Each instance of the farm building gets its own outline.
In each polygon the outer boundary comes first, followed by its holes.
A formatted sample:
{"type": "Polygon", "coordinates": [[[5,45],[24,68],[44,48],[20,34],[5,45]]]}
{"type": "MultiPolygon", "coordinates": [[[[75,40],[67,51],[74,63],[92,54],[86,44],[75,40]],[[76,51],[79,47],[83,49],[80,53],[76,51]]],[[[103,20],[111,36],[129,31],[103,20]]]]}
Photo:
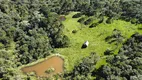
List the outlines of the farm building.
{"type": "Polygon", "coordinates": [[[85,48],[88,47],[89,43],[88,41],[85,41],[82,46],[81,48],[85,48]]]}

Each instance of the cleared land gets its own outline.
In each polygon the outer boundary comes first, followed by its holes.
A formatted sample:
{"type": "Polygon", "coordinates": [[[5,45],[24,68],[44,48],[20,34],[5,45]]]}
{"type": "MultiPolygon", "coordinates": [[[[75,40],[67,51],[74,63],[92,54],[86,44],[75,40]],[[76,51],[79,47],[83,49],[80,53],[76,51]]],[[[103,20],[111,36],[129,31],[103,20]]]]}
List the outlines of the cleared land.
{"type": "Polygon", "coordinates": [[[65,57],[66,65],[66,69],[67,71],[71,71],[74,67],[76,65],[81,62],[84,57],[89,56],[89,54],[92,52],[96,52],[99,56],[100,54],[100,60],[98,60],[96,67],[97,68],[101,65],[106,63],[105,60],[104,52],[108,49],[112,50],[115,49],[114,53],[117,54],[118,52],[118,51],[122,45],[122,43],[118,43],[120,44],[117,46],[114,44],[109,44],[109,43],[105,41],[105,38],[112,35],[114,30],[115,29],[119,30],[124,38],[123,42],[124,42],[133,34],[137,32],[138,32],[142,33],[142,31],[137,29],[139,28],[137,27],[142,27],[142,25],[138,25],[132,24],[129,22],[124,21],[120,20],[114,20],[113,23],[109,24],[105,23],[105,21],[97,26],[93,28],[89,28],[89,25],[86,26],[77,22],[77,20],[80,18],[72,18],[73,15],[77,13],[78,12],[71,12],[70,14],[66,16],[66,19],[63,23],[65,27],[63,33],[68,36],[70,40],[70,47],[66,48],[60,48],[56,49],[57,51],[58,52],[65,57]],[[86,41],[87,39],[89,42],[89,46],[85,49],[81,49],[82,44],[86,41]],[[78,31],[76,33],[72,33],[73,29],[74,30],[78,31]]]}

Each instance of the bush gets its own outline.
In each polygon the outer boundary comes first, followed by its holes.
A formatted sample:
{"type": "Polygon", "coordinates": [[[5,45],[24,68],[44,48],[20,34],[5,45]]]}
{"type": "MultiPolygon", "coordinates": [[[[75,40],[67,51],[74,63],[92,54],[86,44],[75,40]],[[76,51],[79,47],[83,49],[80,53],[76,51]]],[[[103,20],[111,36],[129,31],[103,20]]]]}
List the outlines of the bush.
{"type": "Polygon", "coordinates": [[[83,17],[79,19],[78,22],[81,22],[79,23],[84,22],[85,18],[83,17]]]}
{"type": "Polygon", "coordinates": [[[77,33],[77,30],[73,30],[72,33],[75,33],[73,34],[77,33]]]}
{"type": "Polygon", "coordinates": [[[94,23],[90,25],[89,28],[97,27],[96,26],[100,23],[94,23]]]}
{"type": "Polygon", "coordinates": [[[111,24],[112,23],[112,19],[110,18],[109,17],[106,21],[107,24],[111,24]]]}
{"type": "Polygon", "coordinates": [[[65,35],[58,35],[53,39],[52,46],[53,44],[55,48],[61,48],[68,47],[70,43],[70,42],[69,38],[65,35]]]}
{"type": "Polygon", "coordinates": [[[98,23],[102,23],[104,20],[104,18],[101,18],[98,22],[98,23]]]}
{"type": "Polygon", "coordinates": [[[64,34],[63,41],[63,46],[61,47],[69,47],[70,41],[70,39],[65,35],[64,34]]]}
{"type": "Polygon", "coordinates": [[[90,24],[93,20],[93,18],[91,18],[87,19],[84,23],[86,25],[90,24]]]}
{"type": "Polygon", "coordinates": [[[107,49],[104,53],[104,55],[109,55],[113,54],[112,51],[112,50],[107,49]]]}
{"type": "Polygon", "coordinates": [[[56,70],[54,68],[50,68],[46,70],[45,73],[49,74],[54,72],[56,70]]]}
{"type": "Polygon", "coordinates": [[[139,21],[135,18],[132,18],[131,21],[132,24],[134,24],[138,22],[139,21]]]}
{"type": "Polygon", "coordinates": [[[72,18],[78,18],[82,16],[82,13],[78,13],[74,15],[73,14],[72,18]]]}

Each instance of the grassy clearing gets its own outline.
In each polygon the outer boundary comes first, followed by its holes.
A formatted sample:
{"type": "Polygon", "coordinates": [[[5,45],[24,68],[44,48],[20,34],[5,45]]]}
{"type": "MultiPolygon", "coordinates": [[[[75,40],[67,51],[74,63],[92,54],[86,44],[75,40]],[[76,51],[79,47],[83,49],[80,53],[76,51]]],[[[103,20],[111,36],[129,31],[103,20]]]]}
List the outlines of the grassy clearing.
{"type": "MultiPolygon", "coordinates": [[[[89,28],[89,27],[79,23],[76,21],[80,18],[72,18],[73,15],[77,13],[78,12],[71,12],[70,14],[66,16],[66,19],[63,23],[65,27],[64,32],[64,34],[68,36],[71,42],[70,47],[66,48],[59,48],[56,50],[68,60],[65,61],[68,61],[68,65],[66,66],[66,70],[69,71],[71,71],[75,65],[76,65],[81,62],[84,57],[89,56],[89,55],[91,52],[95,52],[102,57],[104,56],[103,54],[106,49],[114,49],[116,46],[113,44],[108,44],[104,39],[108,36],[112,35],[114,29],[117,29],[121,31],[122,36],[126,37],[124,41],[128,39],[130,36],[136,32],[142,32],[137,30],[137,26],[133,24],[129,23],[131,22],[127,22],[120,20],[116,20],[112,23],[111,24],[107,24],[104,22],[100,24],[96,27],[92,28],[89,28]],[[86,49],[81,49],[82,44],[86,41],[87,40],[88,40],[90,44],[89,45],[86,49]],[[72,33],[73,30],[77,30],[77,33],[72,33]]],[[[99,66],[106,63],[104,57],[97,62],[96,68],[101,67],[99,66]]],[[[117,54],[119,49],[122,45],[123,44],[119,44],[118,49],[117,48],[114,52],[117,54]]]]}

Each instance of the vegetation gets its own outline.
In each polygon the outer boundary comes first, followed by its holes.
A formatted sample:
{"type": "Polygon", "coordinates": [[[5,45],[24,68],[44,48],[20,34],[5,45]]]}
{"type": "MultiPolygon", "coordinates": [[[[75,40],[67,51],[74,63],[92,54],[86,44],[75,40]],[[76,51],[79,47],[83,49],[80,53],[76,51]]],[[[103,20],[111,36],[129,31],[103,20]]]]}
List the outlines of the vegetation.
{"type": "Polygon", "coordinates": [[[64,27],[60,21],[58,21],[58,14],[54,12],[50,12],[52,11],[48,8],[47,7],[48,4],[44,5],[43,2],[45,1],[31,1],[33,2],[27,1],[23,1],[7,0],[4,0],[0,1],[0,16],[1,14],[0,23],[0,36],[1,34],[0,43],[0,49],[1,47],[0,54],[0,78],[5,79],[22,79],[25,77],[19,76],[20,75],[20,70],[16,70],[16,68],[20,67],[22,65],[30,63],[39,59],[44,58],[51,54],[51,52],[53,52],[54,47],[65,47],[68,45],[69,41],[68,37],[62,33],[64,27]]]}
{"type": "Polygon", "coordinates": [[[141,48],[142,40],[141,41],[142,35],[138,34],[133,34],[131,38],[126,41],[121,49],[120,49],[118,54],[116,55],[109,56],[107,59],[108,64],[103,66],[98,69],[99,70],[94,71],[94,74],[92,75],[98,75],[96,76],[98,80],[102,79],[109,80],[114,80],[112,79],[118,80],[120,79],[125,80],[123,79],[130,80],[137,80],[141,79],[142,75],[142,70],[140,66],[142,66],[141,58],[142,52],[141,48]]]}
{"type": "Polygon", "coordinates": [[[141,65],[141,53],[142,31],[142,0],[1,0],[0,3],[0,80],[24,80],[36,79],[35,75],[33,76],[26,74],[22,74],[20,67],[46,57],[52,54],[58,53],[64,57],[66,62],[65,66],[64,75],[56,75],[52,77],[67,79],[76,80],[86,79],[90,80],[94,79],[101,80],[114,80],[112,79],[121,80],[137,80],[141,79],[142,72],[141,65]],[[88,40],[90,44],[86,49],[81,49],[82,43],[87,40],[88,40]],[[66,16],[64,21],[59,20],[60,15],[66,16]]]}
{"type": "Polygon", "coordinates": [[[82,16],[82,13],[78,13],[74,15],[73,14],[72,18],[78,18],[82,16]]]}
{"type": "Polygon", "coordinates": [[[49,68],[49,69],[44,72],[48,74],[55,72],[54,71],[56,70],[53,68],[49,68]]]}
{"type": "Polygon", "coordinates": [[[64,76],[64,77],[66,80],[71,79],[71,80],[75,79],[79,80],[77,79],[91,79],[90,75],[91,71],[95,68],[95,65],[97,61],[99,58],[99,57],[96,53],[92,52],[89,57],[84,58],[82,62],[77,66],[76,65],[71,73],[66,73],[64,76]]]}
{"type": "MultiPolygon", "coordinates": [[[[119,48],[121,48],[122,47],[124,42],[129,38],[136,32],[142,32],[138,30],[137,29],[138,26],[135,25],[130,23],[131,22],[127,22],[120,20],[114,20],[112,24],[106,24],[105,21],[97,26],[98,27],[90,28],[89,29],[89,25],[87,26],[84,25],[77,22],[79,18],[72,18],[73,15],[77,13],[74,12],[74,13],[70,13],[70,14],[66,16],[66,21],[63,22],[63,24],[65,27],[63,31],[64,34],[67,35],[70,41],[70,46],[67,48],[57,48],[56,51],[60,53],[62,55],[67,59],[68,63],[66,67],[67,71],[72,71],[75,65],[77,65],[82,62],[82,59],[90,55],[91,52],[96,52],[96,54],[103,57],[106,50],[110,50],[114,52],[114,54],[117,54],[119,52],[119,48]],[[89,46],[85,49],[81,49],[82,44],[86,41],[87,39],[89,42],[89,46]],[[117,35],[115,36],[119,35],[119,34],[124,37],[113,37],[108,39],[110,40],[106,41],[105,39],[110,36],[117,35]],[[72,33],[73,30],[77,30],[77,33],[72,33]],[[115,40],[114,42],[110,44],[109,41],[113,41],[111,40],[115,40]],[[119,22],[119,26],[118,24],[119,22]],[[72,24],[73,23],[75,24],[72,24]],[[122,43],[119,43],[120,42],[122,43]]],[[[97,62],[96,68],[97,66],[97,68],[103,64],[105,64],[105,60],[106,59],[102,58],[97,62]]]]}

